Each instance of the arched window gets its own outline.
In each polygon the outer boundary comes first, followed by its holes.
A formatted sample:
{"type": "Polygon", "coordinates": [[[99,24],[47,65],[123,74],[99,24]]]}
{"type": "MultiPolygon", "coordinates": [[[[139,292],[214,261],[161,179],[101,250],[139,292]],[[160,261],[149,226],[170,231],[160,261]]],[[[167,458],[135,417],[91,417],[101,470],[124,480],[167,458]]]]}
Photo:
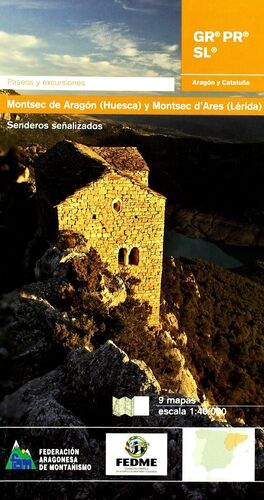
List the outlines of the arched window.
{"type": "Polygon", "coordinates": [[[112,206],[113,210],[116,212],[120,212],[122,207],[122,203],[120,199],[115,199],[114,201],[113,199],[112,206]]]}
{"type": "Polygon", "coordinates": [[[129,264],[132,265],[138,265],[139,263],[139,249],[136,247],[134,247],[131,251],[129,255],[129,264]]]}
{"type": "Polygon", "coordinates": [[[125,248],[120,248],[118,255],[118,263],[121,265],[126,265],[127,263],[127,249],[125,248]]]}

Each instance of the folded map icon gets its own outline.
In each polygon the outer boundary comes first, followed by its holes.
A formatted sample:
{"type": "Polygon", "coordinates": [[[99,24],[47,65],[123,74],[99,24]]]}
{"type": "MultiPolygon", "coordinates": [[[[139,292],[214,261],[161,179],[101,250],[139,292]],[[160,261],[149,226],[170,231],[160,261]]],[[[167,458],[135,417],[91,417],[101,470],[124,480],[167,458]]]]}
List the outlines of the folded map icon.
{"type": "Polygon", "coordinates": [[[112,397],[112,411],[113,415],[118,416],[127,415],[131,417],[134,416],[149,416],[149,396],[135,396],[132,398],[125,397],[119,398],[112,397]]]}

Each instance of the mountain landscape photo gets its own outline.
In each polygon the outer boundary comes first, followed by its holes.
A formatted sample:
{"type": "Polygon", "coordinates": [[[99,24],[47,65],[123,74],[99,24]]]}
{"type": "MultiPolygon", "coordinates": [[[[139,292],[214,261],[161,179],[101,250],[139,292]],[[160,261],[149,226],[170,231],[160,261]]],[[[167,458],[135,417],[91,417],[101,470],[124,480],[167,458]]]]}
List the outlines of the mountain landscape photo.
{"type": "MultiPolygon", "coordinates": [[[[261,84],[250,64],[257,61],[262,39],[261,16],[245,16],[246,0],[240,5],[239,26],[225,26],[215,14],[216,5],[177,0],[0,0],[0,68],[2,108],[0,118],[0,499],[125,500],[224,500],[262,499],[264,475],[263,369],[264,355],[264,147],[263,94],[253,91],[261,84]],[[194,69],[185,64],[189,49],[194,69]],[[228,68],[213,69],[217,59],[228,68]],[[247,56],[250,46],[254,53],[251,61],[247,56]],[[235,81],[244,75],[251,81],[235,81]],[[253,25],[261,36],[253,35],[253,25]],[[109,457],[115,466],[109,469],[109,457]]],[[[226,6],[222,22],[229,24],[235,10],[226,6]]]]}

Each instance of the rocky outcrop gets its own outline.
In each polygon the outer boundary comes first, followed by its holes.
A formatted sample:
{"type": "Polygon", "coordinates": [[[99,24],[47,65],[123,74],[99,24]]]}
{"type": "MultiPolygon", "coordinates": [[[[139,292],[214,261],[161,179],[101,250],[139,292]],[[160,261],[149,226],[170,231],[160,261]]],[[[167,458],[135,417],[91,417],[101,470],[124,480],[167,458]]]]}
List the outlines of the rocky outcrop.
{"type": "Polygon", "coordinates": [[[58,248],[54,247],[48,249],[41,258],[37,260],[34,271],[35,272],[35,276],[38,281],[45,280],[53,276],[56,271],[60,268],[60,270],[64,278],[67,272],[67,266],[65,271],[65,266],[60,266],[62,256],[62,252],[58,248]]]}
{"type": "MultiPolygon", "coordinates": [[[[62,363],[68,352],[54,336],[55,325],[61,325],[70,331],[72,323],[75,319],[70,317],[66,311],[60,310],[53,305],[58,288],[65,278],[68,268],[61,251],[54,248],[45,253],[45,257],[37,267],[42,278],[46,277],[46,280],[26,285],[21,292],[15,291],[3,297],[0,311],[5,321],[5,325],[2,329],[2,348],[1,354],[3,372],[1,386],[2,395],[12,393],[37,377],[42,376],[62,363]]],[[[103,398],[111,406],[111,397],[131,396],[143,392],[160,393],[163,382],[166,388],[168,384],[166,377],[158,382],[150,368],[141,360],[132,360],[112,342],[108,341],[99,348],[90,353],[83,349],[72,350],[68,356],[65,374],[65,382],[67,389],[63,390],[67,403],[67,407],[79,408],[81,417],[85,408],[89,415],[91,406],[94,413],[98,412],[98,394],[100,394],[99,407],[103,398]],[[88,408],[84,403],[87,394],[88,408]]],[[[195,381],[186,366],[184,355],[178,350],[183,341],[175,342],[168,331],[161,331],[162,345],[166,352],[166,361],[176,367],[171,389],[198,400],[198,393],[195,381]]],[[[99,272],[99,280],[92,295],[97,297],[105,306],[104,297],[109,297],[108,303],[114,304],[118,297],[122,297],[124,284],[120,278],[99,272]],[[115,281],[114,286],[111,280],[121,280],[119,289],[115,281]],[[104,288],[102,288],[102,281],[105,277],[104,288]]],[[[167,325],[178,327],[177,318],[171,313],[167,319],[167,325]]],[[[66,253],[66,257],[70,257],[71,253],[66,253]]],[[[40,391],[43,396],[42,386],[40,391]]],[[[33,395],[34,390],[30,389],[33,395]]]]}
{"type": "MultiPolygon", "coordinates": [[[[34,167],[34,163],[36,159],[46,152],[46,147],[37,143],[33,143],[25,147],[19,146],[16,148],[20,166],[24,168],[26,173],[28,171],[28,176],[23,180],[29,182],[35,190],[35,179],[33,167],[34,167]]],[[[16,182],[22,182],[21,179],[16,182]]],[[[24,176],[25,178],[25,173],[24,176]]]]}
{"type": "MultiPolygon", "coordinates": [[[[178,347],[182,347],[183,337],[184,333],[180,334],[179,332],[179,341],[173,339],[169,331],[163,331],[162,334],[164,341],[164,346],[166,345],[167,352],[173,351],[173,362],[178,365],[177,375],[175,375],[173,382],[173,390],[185,395],[187,397],[192,398],[199,402],[198,389],[195,379],[186,365],[186,360],[184,355],[178,347]]],[[[169,323],[173,322],[173,325],[177,324],[176,316],[172,314],[167,315],[169,319],[169,323]],[[175,317],[174,321],[172,320],[173,316],[175,317]]],[[[185,346],[187,342],[187,337],[185,334],[184,338],[185,346]]]]}
{"type": "MultiPolygon", "coordinates": [[[[78,251],[71,249],[67,249],[63,251],[59,250],[57,247],[49,248],[40,259],[36,262],[35,269],[35,275],[38,280],[45,280],[53,278],[61,281],[66,279],[70,268],[71,261],[76,258],[85,258],[89,246],[85,246],[78,251]]],[[[97,299],[108,308],[116,307],[125,301],[127,297],[126,287],[124,281],[119,277],[109,273],[99,272],[95,289],[92,293],[93,297],[97,299]]]]}
{"type": "Polygon", "coordinates": [[[229,245],[246,246],[264,246],[264,230],[263,225],[252,223],[244,223],[238,220],[226,218],[218,214],[208,213],[203,213],[198,210],[179,209],[174,212],[170,219],[170,227],[192,238],[199,238],[222,242],[229,245]]]}
{"type": "Polygon", "coordinates": [[[117,307],[117,306],[125,301],[127,297],[126,287],[123,281],[120,277],[116,276],[108,276],[104,274],[100,273],[98,277],[98,281],[97,288],[95,295],[101,302],[109,308],[113,307],[117,307]]]}
{"type": "Polygon", "coordinates": [[[184,364],[180,374],[180,378],[179,391],[180,393],[199,401],[198,390],[198,388],[193,376],[188,368],[185,367],[185,361],[184,359],[184,364]]]}
{"type": "Polygon", "coordinates": [[[127,355],[116,346],[113,342],[109,341],[94,352],[90,352],[82,348],[72,351],[67,357],[64,363],[54,370],[43,376],[30,381],[11,394],[6,396],[0,405],[0,414],[3,421],[10,425],[39,425],[49,421],[51,425],[80,425],[79,415],[82,417],[82,421],[92,425],[93,418],[112,419],[111,412],[112,405],[111,401],[113,394],[117,397],[130,396],[141,394],[156,394],[160,392],[160,386],[150,369],[142,362],[130,360],[127,355]],[[102,413],[102,401],[104,410],[102,413]]]}
{"type": "MultiPolygon", "coordinates": [[[[0,425],[48,426],[66,426],[99,425],[114,426],[127,424],[127,417],[113,417],[112,412],[112,396],[119,397],[139,395],[151,395],[150,417],[133,417],[129,419],[129,425],[157,427],[167,425],[172,427],[190,425],[207,426],[216,425],[203,415],[194,416],[188,413],[163,417],[157,410],[159,406],[159,396],[163,393],[151,370],[142,361],[132,360],[112,342],[108,341],[97,350],[90,352],[83,348],[72,351],[61,365],[47,374],[29,381],[14,392],[6,396],[0,404],[0,425]]],[[[176,398],[183,397],[180,393],[164,393],[176,398]]]]}
{"type": "Polygon", "coordinates": [[[34,237],[37,227],[37,214],[36,197],[34,191],[34,180],[32,176],[32,155],[37,154],[18,147],[12,147],[8,149],[4,143],[0,143],[0,236],[1,240],[0,255],[0,270],[1,276],[0,289],[1,293],[10,291],[24,283],[28,278],[25,266],[25,261],[28,248],[30,242],[34,237]]]}
{"type": "Polygon", "coordinates": [[[161,389],[159,384],[155,378],[151,369],[142,361],[134,360],[130,360],[126,353],[117,347],[112,341],[108,341],[98,349],[88,354],[87,351],[80,349],[75,350],[70,353],[67,361],[66,382],[68,381],[74,393],[79,392],[82,394],[89,393],[95,395],[97,394],[106,395],[110,394],[116,397],[133,396],[136,394],[149,392],[154,393],[159,393],[161,389]]]}
{"type": "Polygon", "coordinates": [[[65,355],[61,346],[54,341],[52,333],[56,322],[67,323],[67,317],[54,308],[46,298],[55,287],[55,283],[46,282],[46,284],[38,287],[35,285],[34,289],[28,289],[20,292],[16,291],[10,293],[3,296],[1,301],[0,308],[1,325],[0,342],[3,351],[0,368],[0,396],[13,391],[23,384],[36,377],[56,367],[62,360],[65,355]]]}
{"type": "Polygon", "coordinates": [[[64,382],[64,390],[66,405],[74,409],[86,423],[94,420],[104,422],[107,426],[112,420],[111,410],[112,406],[112,396],[119,397],[127,396],[132,397],[137,394],[154,394],[160,392],[160,386],[158,382],[151,371],[144,362],[129,359],[125,352],[119,349],[113,342],[109,341],[98,349],[90,353],[82,349],[78,349],[71,352],[66,361],[65,377],[64,382]],[[104,408],[104,412],[102,414],[102,404],[104,408]]]}
{"type": "MultiPolygon", "coordinates": [[[[56,400],[60,398],[60,384],[63,374],[61,368],[53,371],[42,377],[31,380],[16,391],[10,395],[6,396],[0,405],[0,411],[1,419],[9,425],[15,425],[19,423],[21,425],[30,425],[29,422],[33,425],[38,425],[33,423],[34,417],[32,418],[35,414],[36,422],[39,421],[38,415],[42,413],[43,408],[50,408],[50,413],[48,414],[45,410],[46,417],[49,421],[53,421],[53,425],[61,425],[57,421],[64,422],[64,413],[62,407],[60,412],[54,412],[54,408],[56,406],[56,400]],[[55,413],[58,420],[54,419],[55,413]]],[[[70,412],[66,412],[68,417],[70,412]]],[[[72,416],[72,422],[74,419],[72,414],[72,416]]]]}
{"type": "MultiPolygon", "coordinates": [[[[177,387],[177,391],[186,396],[192,398],[199,402],[198,389],[195,379],[187,367],[184,352],[188,342],[188,338],[185,332],[180,330],[179,326],[179,322],[176,316],[171,312],[162,315],[162,323],[164,331],[163,334],[166,338],[166,343],[174,350],[174,359],[179,365],[178,374],[175,378],[175,387],[177,387]],[[173,339],[170,332],[171,332],[175,335],[173,339]]],[[[192,273],[185,279],[189,286],[193,286],[196,294],[200,298],[197,284],[192,273]]],[[[175,260],[171,259],[171,265],[173,266],[175,260]]]]}

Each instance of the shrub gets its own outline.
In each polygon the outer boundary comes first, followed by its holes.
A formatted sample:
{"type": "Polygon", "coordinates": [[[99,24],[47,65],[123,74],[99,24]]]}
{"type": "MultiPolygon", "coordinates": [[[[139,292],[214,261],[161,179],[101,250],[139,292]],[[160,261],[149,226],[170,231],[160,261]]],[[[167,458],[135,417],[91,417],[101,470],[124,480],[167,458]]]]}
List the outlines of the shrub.
{"type": "Polygon", "coordinates": [[[187,361],[191,370],[201,389],[212,393],[215,400],[219,403],[228,404],[259,403],[263,402],[264,393],[261,377],[263,371],[264,349],[261,347],[263,343],[264,305],[264,287],[260,284],[218,266],[192,259],[165,261],[162,289],[163,304],[162,309],[162,316],[171,311],[176,315],[179,322],[180,329],[187,333],[188,341],[186,353],[187,361]]]}

